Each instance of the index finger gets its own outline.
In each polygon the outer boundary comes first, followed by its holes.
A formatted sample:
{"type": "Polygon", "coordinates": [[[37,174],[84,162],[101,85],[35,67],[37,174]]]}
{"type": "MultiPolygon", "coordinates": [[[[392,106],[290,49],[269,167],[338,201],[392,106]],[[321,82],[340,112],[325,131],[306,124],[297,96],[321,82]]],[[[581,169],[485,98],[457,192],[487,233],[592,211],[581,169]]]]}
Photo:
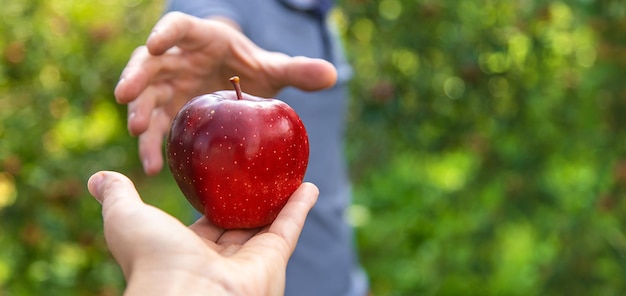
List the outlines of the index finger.
{"type": "Polygon", "coordinates": [[[146,44],[150,53],[154,55],[161,55],[174,46],[189,50],[195,50],[204,46],[213,40],[216,34],[221,34],[229,29],[234,30],[232,27],[216,21],[210,22],[205,19],[201,19],[181,12],[170,12],[161,18],[154,27],[152,32],[148,38],[146,44]]]}
{"type": "Polygon", "coordinates": [[[133,53],[122,73],[119,81],[115,89],[114,94],[118,103],[126,104],[136,99],[147,89],[149,85],[167,81],[177,76],[181,70],[182,64],[179,57],[180,49],[175,47],[168,50],[168,54],[158,55],[158,56],[150,54],[146,46],[139,46],[133,53]]]}

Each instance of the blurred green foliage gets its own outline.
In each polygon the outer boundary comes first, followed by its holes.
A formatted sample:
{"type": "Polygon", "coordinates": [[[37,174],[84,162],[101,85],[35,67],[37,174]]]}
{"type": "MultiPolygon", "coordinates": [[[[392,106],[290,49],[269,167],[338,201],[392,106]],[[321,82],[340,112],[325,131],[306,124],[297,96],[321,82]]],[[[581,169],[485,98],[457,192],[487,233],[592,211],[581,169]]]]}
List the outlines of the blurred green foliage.
{"type": "MultiPolygon", "coordinates": [[[[626,3],[617,0],[523,1],[344,0],[334,13],[355,70],[346,149],[353,176],[355,197],[348,214],[357,231],[357,241],[375,295],[619,295],[626,290],[626,235],[626,146],[626,85],[622,81],[626,73],[626,3]]],[[[5,1],[0,12],[0,285],[0,295],[118,295],[123,288],[121,272],[108,253],[102,236],[100,207],[87,193],[85,183],[90,174],[103,168],[121,171],[132,177],[146,201],[160,207],[188,223],[192,212],[167,173],[148,178],[141,172],[135,140],[125,132],[125,108],[116,104],[111,93],[132,50],[143,42],[162,11],[162,3],[139,0],[53,1],[5,1]]]]}
{"type": "Polygon", "coordinates": [[[626,72],[626,3],[622,1],[435,1],[383,0],[374,2],[345,0],[338,16],[357,75],[353,87],[348,148],[355,184],[355,205],[351,213],[357,224],[361,254],[372,280],[373,291],[378,295],[619,295],[626,290],[625,188],[626,86],[623,82],[626,72]]]}
{"type": "MultiPolygon", "coordinates": [[[[25,1],[3,1],[0,12],[0,152],[0,295],[118,295],[123,284],[123,278],[119,269],[108,253],[103,239],[100,207],[86,192],[86,179],[95,171],[105,169],[117,170],[129,174],[139,183],[151,183],[155,180],[140,182],[143,177],[137,157],[135,140],[125,132],[125,107],[116,105],[112,92],[121,71],[134,48],[142,43],[161,12],[161,4],[148,1],[44,1],[29,0],[25,1]]],[[[167,209],[188,213],[185,205],[177,202],[167,209]]],[[[173,203],[160,196],[155,192],[152,203],[173,203]]]]}

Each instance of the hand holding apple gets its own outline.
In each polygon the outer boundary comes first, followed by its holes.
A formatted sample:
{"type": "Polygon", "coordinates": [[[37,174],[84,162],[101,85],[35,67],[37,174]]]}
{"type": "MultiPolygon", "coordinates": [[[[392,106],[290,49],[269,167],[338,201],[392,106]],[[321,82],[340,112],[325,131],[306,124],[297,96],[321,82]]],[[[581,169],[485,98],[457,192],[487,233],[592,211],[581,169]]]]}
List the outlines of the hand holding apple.
{"type": "Polygon", "coordinates": [[[183,106],[174,119],[167,140],[167,157],[169,166],[179,187],[191,204],[214,224],[227,229],[242,228],[256,228],[270,224],[285,204],[290,196],[301,184],[308,164],[309,150],[308,138],[304,125],[293,109],[280,100],[261,98],[240,92],[239,77],[232,77],[231,81],[235,87],[235,91],[221,91],[196,97],[183,106]]]}
{"type": "Polygon", "coordinates": [[[102,205],[102,217],[107,246],[120,266],[128,283],[123,295],[221,295],[227,290],[234,295],[281,295],[285,288],[285,271],[287,263],[295,248],[307,214],[316,201],[318,190],[313,184],[304,182],[291,197],[279,215],[267,229],[225,230],[210,223],[203,217],[188,227],[173,217],[157,208],[143,202],[130,179],[121,174],[113,172],[98,172],[89,179],[88,190],[102,205]]]}

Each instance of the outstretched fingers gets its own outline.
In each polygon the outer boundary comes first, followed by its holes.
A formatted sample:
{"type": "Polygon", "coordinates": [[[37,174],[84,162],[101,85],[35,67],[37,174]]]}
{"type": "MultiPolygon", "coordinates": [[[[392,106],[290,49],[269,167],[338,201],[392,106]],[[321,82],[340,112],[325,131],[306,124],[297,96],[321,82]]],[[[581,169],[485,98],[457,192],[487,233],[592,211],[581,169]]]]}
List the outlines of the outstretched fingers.
{"type": "Polygon", "coordinates": [[[150,53],[154,55],[160,55],[164,53],[172,47],[179,47],[186,50],[196,50],[205,46],[216,38],[211,38],[216,34],[222,34],[221,26],[230,27],[226,25],[218,22],[206,22],[206,19],[202,19],[186,14],[179,12],[170,12],[161,18],[154,27],[146,43],[150,53]]]}
{"type": "Polygon", "coordinates": [[[173,96],[173,91],[172,87],[164,83],[154,84],[147,86],[143,92],[133,101],[128,104],[128,120],[127,118],[128,130],[132,136],[136,136],[140,135],[148,129],[151,122],[152,113],[158,108],[166,104],[172,100],[173,96]]]}
{"type": "Polygon", "coordinates": [[[156,109],[151,112],[150,123],[147,128],[139,137],[139,153],[145,173],[149,175],[155,175],[162,169],[164,162],[162,152],[162,145],[166,135],[168,132],[172,118],[161,109],[156,109]]]}
{"type": "Polygon", "coordinates": [[[161,61],[150,54],[145,46],[140,46],[132,53],[130,58],[120,77],[120,79],[114,90],[114,94],[118,103],[126,104],[134,100],[144,91],[151,81],[153,77],[157,75],[161,68],[161,61]]]}

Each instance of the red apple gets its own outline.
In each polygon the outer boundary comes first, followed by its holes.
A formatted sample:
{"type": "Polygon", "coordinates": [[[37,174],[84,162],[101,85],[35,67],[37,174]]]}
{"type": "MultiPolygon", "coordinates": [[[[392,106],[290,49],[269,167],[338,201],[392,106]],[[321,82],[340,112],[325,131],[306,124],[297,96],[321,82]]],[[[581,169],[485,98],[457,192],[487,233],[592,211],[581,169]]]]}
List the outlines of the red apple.
{"type": "Polygon", "coordinates": [[[280,100],[261,98],[241,92],[238,76],[230,79],[235,87],[235,91],[221,91],[196,97],[183,106],[173,121],[167,141],[167,160],[174,177],[181,190],[190,203],[216,225],[226,229],[255,228],[270,224],[284,206],[291,195],[301,184],[308,164],[309,146],[307,133],[301,120],[292,108],[280,100]]]}

